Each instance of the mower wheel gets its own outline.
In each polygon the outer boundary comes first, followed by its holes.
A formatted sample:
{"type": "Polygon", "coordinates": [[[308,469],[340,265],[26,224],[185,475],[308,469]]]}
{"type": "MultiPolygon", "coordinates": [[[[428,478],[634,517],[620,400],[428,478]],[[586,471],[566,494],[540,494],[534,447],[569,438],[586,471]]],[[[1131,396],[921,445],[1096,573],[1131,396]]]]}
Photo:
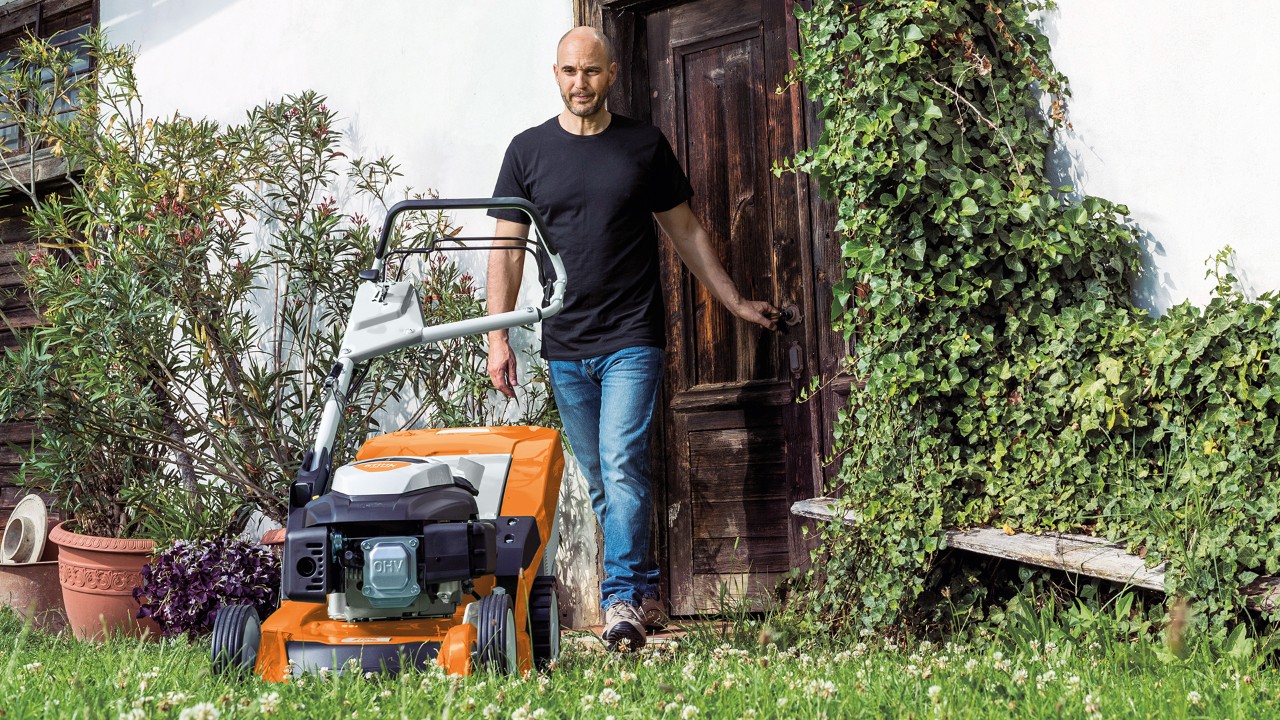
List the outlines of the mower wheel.
{"type": "Polygon", "coordinates": [[[229,605],[219,609],[215,619],[212,637],[212,663],[214,671],[219,673],[238,672],[252,672],[255,666],[261,639],[261,626],[256,608],[251,605],[229,605]]]}
{"type": "Polygon", "coordinates": [[[533,660],[536,668],[543,669],[558,658],[560,651],[560,628],[558,602],[556,590],[557,584],[555,576],[539,576],[534,580],[529,597],[529,618],[533,660]]]}
{"type": "Polygon", "coordinates": [[[517,670],[516,628],[511,597],[504,593],[496,593],[484,597],[474,603],[475,607],[474,613],[468,612],[477,629],[477,642],[476,663],[479,668],[502,674],[515,675],[517,670]]]}

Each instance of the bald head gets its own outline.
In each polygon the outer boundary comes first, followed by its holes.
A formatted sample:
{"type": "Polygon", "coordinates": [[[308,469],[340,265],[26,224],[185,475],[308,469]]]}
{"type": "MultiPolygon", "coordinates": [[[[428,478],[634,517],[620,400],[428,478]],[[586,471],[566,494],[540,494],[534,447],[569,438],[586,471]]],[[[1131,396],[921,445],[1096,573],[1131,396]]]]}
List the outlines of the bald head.
{"type": "Polygon", "coordinates": [[[557,49],[557,65],[561,60],[561,56],[567,45],[581,43],[598,45],[603,51],[606,65],[614,63],[614,55],[612,45],[608,38],[591,26],[578,26],[565,33],[558,42],[557,49]]]}
{"type": "Polygon", "coordinates": [[[612,49],[607,39],[595,29],[587,26],[580,26],[571,30],[562,37],[557,47],[557,59],[553,69],[566,110],[562,117],[570,124],[578,122],[573,116],[583,119],[593,124],[607,125],[609,116],[605,108],[606,98],[616,75],[617,64],[613,61],[612,49]]]}

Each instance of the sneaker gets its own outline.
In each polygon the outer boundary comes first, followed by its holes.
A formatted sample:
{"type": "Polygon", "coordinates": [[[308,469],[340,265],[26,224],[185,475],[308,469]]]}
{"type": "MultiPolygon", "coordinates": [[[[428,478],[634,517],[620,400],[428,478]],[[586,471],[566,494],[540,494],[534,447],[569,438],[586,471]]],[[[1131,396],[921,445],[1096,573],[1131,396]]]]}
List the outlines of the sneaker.
{"type": "Polygon", "coordinates": [[[606,623],[602,636],[609,650],[625,652],[639,650],[645,645],[646,635],[643,614],[637,606],[620,600],[606,608],[606,623]]]}
{"type": "Polygon", "coordinates": [[[643,616],[646,629],[651,632],[657,632],[665,629],[672,623],[662,602],[657,597],[643,597],[640,610],[643,616]]]}

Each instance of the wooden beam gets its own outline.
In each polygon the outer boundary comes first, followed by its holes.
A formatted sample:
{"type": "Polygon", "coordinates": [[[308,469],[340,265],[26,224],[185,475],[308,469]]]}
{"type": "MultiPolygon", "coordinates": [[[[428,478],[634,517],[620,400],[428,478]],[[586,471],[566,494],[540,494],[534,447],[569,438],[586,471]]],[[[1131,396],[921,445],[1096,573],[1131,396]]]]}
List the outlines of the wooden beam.
{"type": "MultiPolygon", "coordinates": [[[[1091,536],[1053,533],[1031,534],[983,527],[966,530],[951,529],[945,530],[946,546],[1038,566],[1081,574],[1127,585],[1164,592],[1167,562],[1149,568],[1143,559],[1126,551],[1122,545],[1091,536]]],[[[862,519],[855,510],[847,511],[843,518],[837,518],[833,498],[814,498],[793,503],[791,511],[794,515],[828,521],[840,520],[847,525],[857,525],[862,519]]],[[[1280,578],[1264,577],[1240,589],[1250,604],[1264,611],[1273,611],[1280,607],[1280,578]]]]}

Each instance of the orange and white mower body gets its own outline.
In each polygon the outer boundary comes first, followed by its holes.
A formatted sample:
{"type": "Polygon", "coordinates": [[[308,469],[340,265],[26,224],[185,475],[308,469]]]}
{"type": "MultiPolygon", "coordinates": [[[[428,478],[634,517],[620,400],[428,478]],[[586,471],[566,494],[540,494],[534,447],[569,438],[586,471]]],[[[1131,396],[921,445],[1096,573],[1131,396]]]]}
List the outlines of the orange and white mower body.
{"type": "Polygon", "coordinates": [[[352,462],[333,469],[332,447],[351,381],[359,366],[378,356],[420,344],[536,322],[559,311],[564,293],[564,271],[535,209],[523,199],[500,198],[485,200],[418,200],[399,203],[388,213],[372,269],[363,272],[338,360],[326,381],[328,395],[316,439],[291,487],[282,566],[281,607],[260,623],[252,606],[231,606],[219,611],[215,623],[212,654],[215,670],[252,669],[269,682],[320,670],[377,672],[438,665],[454,675],[469,675],[478,668],[519,673],[554,660],[559,650],[559,623],[554,574],[542,570],[553,566],[554,517],[565,462],[558,432],[540,427],[494,427],[409,430],[367,439],[352,462]],[[521,208],[536,226],[539,263],[550,263],[555,277],[545,282],[542,306],[428,327],[423,322],[420,302],[412,282],[387,282],[382,268],[388,255],[431,252],[435,246],[386,252],[393,217],[404,211],[493,207],[521,208]]]}

